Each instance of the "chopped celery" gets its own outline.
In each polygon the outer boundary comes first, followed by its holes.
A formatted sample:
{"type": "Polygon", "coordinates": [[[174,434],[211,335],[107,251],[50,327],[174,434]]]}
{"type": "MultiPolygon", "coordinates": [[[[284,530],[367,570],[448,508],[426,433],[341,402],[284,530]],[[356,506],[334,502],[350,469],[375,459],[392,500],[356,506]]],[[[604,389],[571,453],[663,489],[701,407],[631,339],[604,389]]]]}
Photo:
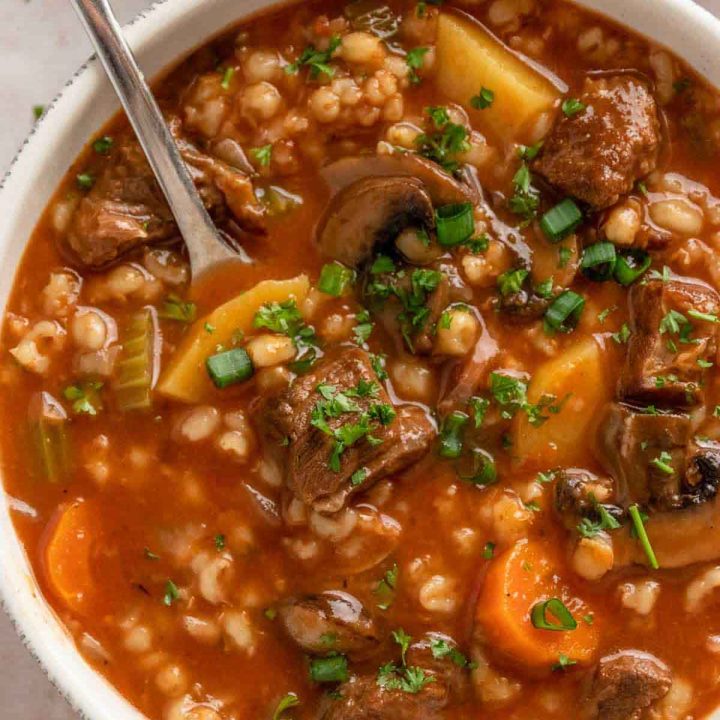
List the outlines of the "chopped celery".
{"type": "Polygon", "coordinates": [[[47,392],[39,392],[31,398],[28,415],[30,432],[30,439],[35,459],[36,470],[39,476],[51,482],[60,482],[67,477],[70,467],[70,457],[68,431],[68,417],[61,403],[47,392]]]}
{"type": "Polygon", "coordinates": [[[156,374],[155,369],[155,339],[156,335],[154,317],[150,308],[144,308],[132,315],[121,336],[121,351],[117,362],[114,389],[117,404],[121,411],[148,409],[152,403],[151,393],[156,374]]]}

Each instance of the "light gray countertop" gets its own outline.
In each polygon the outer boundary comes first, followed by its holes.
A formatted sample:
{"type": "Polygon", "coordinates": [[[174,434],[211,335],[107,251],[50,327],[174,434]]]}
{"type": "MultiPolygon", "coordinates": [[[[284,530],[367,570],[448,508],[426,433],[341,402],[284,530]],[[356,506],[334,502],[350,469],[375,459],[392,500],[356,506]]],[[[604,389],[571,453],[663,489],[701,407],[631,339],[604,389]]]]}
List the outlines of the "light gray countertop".
{"type": "MultiPolygon", "coordinates": [[[[90,47],[67,0],[0,0],[0,93],[0,172],[7,168],[32,125],[32,106],[49,102],[90,53],[90,47]]],[[[75,716],[47,681],[41,671],[17,639],[8,620],[0,613],[0,692],[0,716],[5,720],[73,720],[75,716]]],[[[151,0],[112,0],[121,22],[126,22],[138,12],[151,4],[151,0]]],[[[720,0],[699,0],[701,4],[720,15],[720,0]]],[[[239,10],[244,0],[238,0],[239,10]]]]}

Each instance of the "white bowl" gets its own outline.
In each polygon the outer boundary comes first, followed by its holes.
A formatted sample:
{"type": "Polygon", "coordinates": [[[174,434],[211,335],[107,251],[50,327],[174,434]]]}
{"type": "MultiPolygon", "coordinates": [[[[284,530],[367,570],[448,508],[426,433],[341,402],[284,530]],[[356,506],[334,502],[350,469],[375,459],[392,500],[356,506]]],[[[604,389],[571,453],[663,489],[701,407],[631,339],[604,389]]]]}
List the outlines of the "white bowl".
{"type": "MultiPolygon", "coordinates": [[[[13,163],[0,188],[0,309],[4,311],[16,268],[34,227],[66,170],[88,140],[116,112],[118,104],[97,61],[91,60],[76,73],[40,120],[13,163]]],[[[13,499],[0,491],[0,589],[4,605],[27,646],[74,708],[89,720],[143,720],[144,716],[137,711],[102,677],[83,660],[60,621],[42,597],[25,552],[14,531],[10,516],[13,499]]],[[[161,0],[127,27],[127,36],[148,76],[152,76],[238,19],[275,4],[273,0],[161,0]]],[[[603,13],[671,48],[715,85],[720,87],[720,21],[689,0],[583,0],[579,3],[603,13]]],[[[712,714],[720,720],[720,710],[712,714]]]]}

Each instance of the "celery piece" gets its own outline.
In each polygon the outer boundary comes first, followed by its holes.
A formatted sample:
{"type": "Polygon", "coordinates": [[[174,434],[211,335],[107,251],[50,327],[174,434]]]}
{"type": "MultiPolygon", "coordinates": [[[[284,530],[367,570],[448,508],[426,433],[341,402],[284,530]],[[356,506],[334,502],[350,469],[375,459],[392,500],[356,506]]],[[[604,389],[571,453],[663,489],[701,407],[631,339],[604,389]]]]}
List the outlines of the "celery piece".
{"type": "Polygon", "coordinates": [[[28,413],[30,440],[35,461],[35,467],[37,475],[50,482],[60,482],[67,478],[71,464],[68,431],[68,417],[61,403],[47,392],[38,392],[30,401],[28,413]]]}
{"type": "Polygon", "coordinates": [[[113,386],[118,407],[123,412],[150,408],[152,404],[151,394],[156,375],[155,368],[156,357],[155,346],[156,328],[151,308],[143,308],[131,316],[120,337],[121,343],[121,351],[118,358],[113,386]]]}

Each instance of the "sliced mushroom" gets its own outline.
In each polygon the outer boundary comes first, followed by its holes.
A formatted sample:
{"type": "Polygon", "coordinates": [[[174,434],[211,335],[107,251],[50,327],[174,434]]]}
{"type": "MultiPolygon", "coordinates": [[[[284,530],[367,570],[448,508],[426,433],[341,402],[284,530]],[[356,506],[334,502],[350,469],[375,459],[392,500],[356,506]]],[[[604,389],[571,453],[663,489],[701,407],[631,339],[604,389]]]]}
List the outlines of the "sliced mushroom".
{"type": "Polygon", "coordinates": [[[379,645],[380,639],[376,623],[363,606],[353,595],[339,591],[329,591],[322,593],[289,600],[279,608],[279,614],[284,627],[292,639],[305,651],[311,654],[325,655],[334,651],[349,655],[356,659],[366,657],[379,645]]]}
{"type": "Polygon", "coordinates": [[[372,177],[411,177],[421,181],[426,188],[435,206],[464,202],[478,203],[479,198],[476,191],[468,185],[459,182],[445,172],[436,164],[419,155],[408,153],[396,153],[389,155],[360,156],[342,158],[322,168],[320,173],[333,193],[339,192],[360,179],[372,177]]]}
{"type": "Polygon", "coordinates": [[[432,227],[434,223],[434,212],[431,198],[422,182],[416,178],[400,177],[367,177],[349,185],[334,198],[320,224],[317,237],[322,254],[352,267],[357,267],[370,258],[376,245],[393,240],[401,230],[410,225],[432,227]]]}

